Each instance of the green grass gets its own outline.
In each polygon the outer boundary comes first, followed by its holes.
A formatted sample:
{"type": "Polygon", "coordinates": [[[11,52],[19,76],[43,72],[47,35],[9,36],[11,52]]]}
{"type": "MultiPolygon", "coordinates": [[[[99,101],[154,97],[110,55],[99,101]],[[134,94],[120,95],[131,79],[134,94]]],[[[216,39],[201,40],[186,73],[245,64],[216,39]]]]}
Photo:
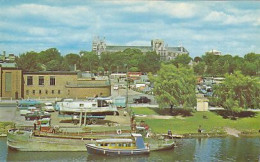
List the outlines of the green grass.
{"type": "Polygon", "coordinates": [[[132,108],[132,112],[136,113],[134,114],[145,115],[159,115],[152,109],[154,108],[140,107],[132,107],[131,110],[132,108]]]}
{"type": "MultiPolygon", "coordinates": [[[[157,119],[141,118],[149,125],[153,132],[158,133],[167,133],[167,130],[172,130],[173,133],[178,134],[197,133],[197,131],[200,124],[201,128],[206,131],[204,132],[211,133],[223,133],[224,131],[224,127],[228,127],[247,132],[257,132],[260,128],[260,113],[257,113],[255,117],[249,118],[243,118],[235,120],[225,119],[224,119],[220,116],[212,112],[194,112],[193,116],[181,118],[176,117],[172,119],[157,119]],[[203,115],[207,116],[208,119],[203,119],[203,115]]],[[[137,122],[138,121],[142,120],[137,118],[137,122]]]]}
{"type": "Polygon", "coordinates": [[[14,123],[12,122],[0,122],[0,135],[2,133],[6,133],[8,129],[10,129],[14,127],[14,123]]]}

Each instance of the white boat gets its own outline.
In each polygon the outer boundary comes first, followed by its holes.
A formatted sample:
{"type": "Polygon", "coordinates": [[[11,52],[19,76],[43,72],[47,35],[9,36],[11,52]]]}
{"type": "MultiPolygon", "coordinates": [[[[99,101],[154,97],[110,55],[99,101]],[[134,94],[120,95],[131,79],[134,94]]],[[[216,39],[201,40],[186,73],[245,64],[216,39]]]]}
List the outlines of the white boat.
{"type": "Polygon", "coordinates": [[[96,98],[92,100],[80,101],[64,101],[59,103],[59,113],[62,114],[67,114],[84,113],[86,112],[87,113],[90,115],[117,115],[119,114],[117,108],[114,107],[105,100],[107,99],[100,98],[96,98]]]}

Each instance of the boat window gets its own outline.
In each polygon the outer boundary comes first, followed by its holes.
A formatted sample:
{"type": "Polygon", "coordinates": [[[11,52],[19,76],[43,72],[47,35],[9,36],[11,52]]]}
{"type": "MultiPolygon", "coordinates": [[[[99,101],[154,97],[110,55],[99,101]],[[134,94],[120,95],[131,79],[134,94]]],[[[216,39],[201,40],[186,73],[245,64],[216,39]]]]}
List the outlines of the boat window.
{"type": "Polygon", "coordinates": [[[108,146],[110,145],[106,143],[103,145],[108,146]]]}
{"type": "Polygon", "coordinates": [[[101,145],[102,146],[104,146],[103,142],[101,145]]]}
{"type": "Polygon", "coordinates": [[[113,143],[111,144],[109,145],[115,147],[115,143],[113,143]]]}
{"type": "Polygon", "coordinates": [[[129,143],[128,142],[127,147],[131,147],[131,144],[129,143]]]}
{"type": "Polygon", "coordinates": [[[84,104],[81,104],[78,106],[83,107],[84,107],[84,104]]]}
{"type": "Polygon", "coordinates": [[[126,147],[126,144],[123,144],[123,147],[126,147]]]}
{"type": "Polygon", "coordinates": [[[98,146],[102,146],[102,144],[98,144],[98,146]]]}
{"type": "Polygon", "coordinates": [[[120,147],[123,145],[120,143],[117,145],[120,147]]]}

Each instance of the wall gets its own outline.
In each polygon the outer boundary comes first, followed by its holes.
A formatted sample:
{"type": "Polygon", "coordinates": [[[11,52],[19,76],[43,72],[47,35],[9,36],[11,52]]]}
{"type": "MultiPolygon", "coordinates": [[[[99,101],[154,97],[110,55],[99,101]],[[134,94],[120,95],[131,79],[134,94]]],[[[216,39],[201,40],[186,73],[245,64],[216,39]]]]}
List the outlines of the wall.
{"type": "Polygon", "coordinates": [[[23,92],[22,71],[21,69],[11,68],[0,68],[1,75],[0,80],[0,91],[1,97],[6,98],[10,98],[15,99],[22,98],[23,96],[23,92]]]}
{"type": "Polygon", "coordinates": [[[25,73],[24,76],[24,97],[27,98],[39,98],[43,97],[52,98],[58,97],[56,98],[64,98],[68,97],[68,92],[66,88],[66,85],[77,81],[77,74],[75,73],[72,74],[68,73],[47,72],[45,73],[25,73]],[[27,78],[28,76],[32,76],[33,78],[33,85],[27,85],[27,78]],[[39,76],[43,76],[44,78],[44,85],[39,85],[39,76]],[[50,85],[50,77],[53,76],[55,77],[55,85],[50,85]],[[35,94],[32,92],[35,91],[35,94]],[[51,92],[55,91],[54,92],[54,93],[51,92]],[[60,91],[60,93],[57,92],[60,91]],[[41,90],[41,94],[40,92],[41,90]]]}

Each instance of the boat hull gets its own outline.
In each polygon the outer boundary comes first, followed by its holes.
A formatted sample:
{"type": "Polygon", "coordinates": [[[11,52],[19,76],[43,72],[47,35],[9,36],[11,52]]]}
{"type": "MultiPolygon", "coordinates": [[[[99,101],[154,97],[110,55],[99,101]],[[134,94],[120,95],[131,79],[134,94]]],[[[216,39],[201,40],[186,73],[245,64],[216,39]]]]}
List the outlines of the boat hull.
{"type": "MultiPolygon", "coordinates": [[[[103,136],[94,135],[86,136],[90,138],[81,138],[74,136],[48,136],[43,134],[42,136],[35,136],[29,131],[21,131],[13,129],[12,129],[8,131],[7,136],[7,145],[11,148],[20,151],[55,151],[59,152],[64,151],[86,151],[86,147],[85,144],[88,143],[94,143],[93,139],[97,138],[102,140],[103,136]],[[17,133],[17,132],[21,132],[22,133],[17,133]]],[[[104,138],[109,138],[110,136],[109,134],[108,136],[104,136],[104,138]]],[[[127,137],[128,137],[127,134],[126,136],[122,136],[122,138],[127,137]]]]}
{"type": "Polygon", "coordinates": [[[149,149],[133,149],[129,150],[121,149],[109,149],[98,147],[94,146],[96,145],[90,144],[86,144],[86,146],[88,153],[93,154],[103,155],[116,156],[121,156],[138,155],[143,155],[151,153],[149,149]]]}

